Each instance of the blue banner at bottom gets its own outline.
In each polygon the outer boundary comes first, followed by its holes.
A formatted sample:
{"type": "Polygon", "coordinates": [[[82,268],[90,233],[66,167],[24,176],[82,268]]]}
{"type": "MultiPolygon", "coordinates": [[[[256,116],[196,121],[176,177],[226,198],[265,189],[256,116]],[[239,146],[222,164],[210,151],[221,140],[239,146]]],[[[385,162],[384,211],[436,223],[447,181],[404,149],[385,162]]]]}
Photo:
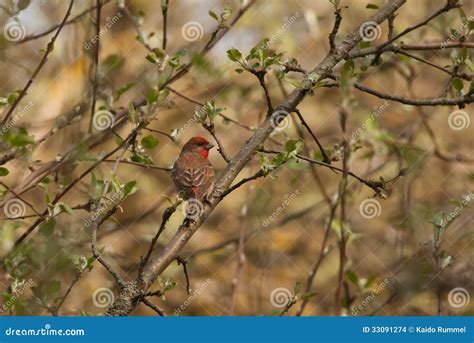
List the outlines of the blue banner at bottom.
{"type": "Polygon", "coordinates": [[[0,317],[0,343],[17,342],[115,342],[162,342],[166,343],[187,342],[314,342],[404,342],[441,342],[474,343],[474,317],[297,317],[140,317],[113,318],[103,317],[0,317]]]}

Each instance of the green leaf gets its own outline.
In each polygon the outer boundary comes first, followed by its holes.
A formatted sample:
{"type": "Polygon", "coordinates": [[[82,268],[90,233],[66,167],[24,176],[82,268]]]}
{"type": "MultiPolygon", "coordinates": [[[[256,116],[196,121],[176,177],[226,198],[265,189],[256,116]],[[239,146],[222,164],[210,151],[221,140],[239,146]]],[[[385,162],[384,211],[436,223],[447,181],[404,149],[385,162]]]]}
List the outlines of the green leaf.
{"type": "Polygon", "coordinates": [[[111,183],[113,187],[115,192],[118,193],[121,191],[121,185],[116,178],[116,177],[114,174],[111,180],[111,183]]]}
{"type": "Polygon", "coordinates": [[[157,147],[159,145],[160,141],[152,135],[148,135],[144,137],[143,137],[141,141],[141,145],[146,149],[153,149],[157,147]]]}
{"type": "Polygon", "coordinates": [[[129,118],[132,123],[137,123],[138,121],[138,119],[135,107],[134,106],[133,102],[130,102],[128,106],[128,114],[129,118]]]}
{"type": "Polygon", "coordinates": [[[130,89],[138,83],[135,82],[131,82],[119,87],[119,89],[117,91],[117,95],[116,100],[118,100],[122,94],[123,94],[129,90],[130,89]]]}
{"type": "Polygon", "coordinates": [[[346,279],[353,283],[354,284],[358,286],[359,284],[359,278],[356,273],[350,270],[347,270],[345,274],[346,279]]]}
{"type": "Polygon", "coordinates": [[[304,143],[302,139],[289,139],[285,144],[285,150],[290,156],[290,154],[295,155],[299,153],[303,147],[304,143]]]}
{"type": "Polygon", "coordinates": [[[164,287],[163,292],[164,293],[175,288],[176,286],[176,282],[173,282],[169,280],[166,280],[165,283],[164,287]]]}
{"type": "Polygon", "coordinates": [[[70,214],[73,214],[73,209],[66,204],[61,202],[61,203],[58,204],[58,205],[62,212],[70,214]]]}
{"type": "Polygon", "coordinates": [[[135,181],[130,181],[125,184],[123,188],[123,197],[134,194],[137,190],[138,189],[136,186],[137,182],[135,181]]]}
{"type": "Polygon", "coordinates": [[[22,133],[18,133],[20,134],[15,135],[11,138],[10,143],[13,146],[23,146],[31,144],[35,144],[36,142],[34,138],[34,137],[27,135],[29,134],[22,133]]]}
{"type": "Polygon", "coordinates": [[[285,81],[289,83],[295,87],[298,88],[303,88],[303,85],[301,81],[287,77],[285,77],[284,80],[285,81]]]}
{"type": "Polygon", "coordinates": [[[216,13],[211,10],[208,11],[209,15],[217,21],[219,21],[219,18],[216,13]]]}
{"type": "Polygon", "coordinates": [[[238,50],[233,48],[227,51],[227,57],[232,61],[237,62],[241,60],[242,56],[241,52],[238,50]]]}
{"type": "Polygon", "coordinates": [[[20,93],[19,91],[15,91],[13,92],[8,95],[7,100],[8,104],[13,104],[16,100],[18,97],[20,93]]]}
{"type": "Polygon", "coordinates": [[[5,176],[9,174],[9,173],[8,169],[4,167],[0,167],[0,176],[5,176]]]}
{"type": "Polygon", "coordinates": [[[369,9],[379,9],[379,6],[370,3],[366,5],[366,8],[369,9]]]}
{"type": "Polygon", "coordinates": [[[123,56],[116,54],[112,54],[108,56],[107,56],[103,63],[103,64],[106,68],[109,71],[116,70],[123,66],[125,60],[123,56]]]}
{"type": "Polygon", "coordinates": [[[47,220],[40,226],[39,232],[45,236],[49,236],[53,233],[56,223],[56,219],[52,218],[51,218],[47,220]]]}
{"type": "Polygon", "coordinates": [[[155,88],[151,88],[146,94],[146,99],[148,104],[152,104],[156,102],[158,98],[158,92],[155,88]]]}
{"type": "Polygon", "coordinates": [[[317,295],[317,293],[312,291],[305,293],[301,296],[301,300],[307,300],[317,295]]]}
{"type": "Polygon", "coordinates": [[[461,92],[463,89],[463,83],[461,79],[454,79],[452,83],[453,87],[459,92],[461,92]]]}
{"type": "Polygon", "coordinates": [[[350,83],[350,81],[353,75],[354,69],[354,64],[353,60],[349,60],[347,61],[346,61],[341,71],[340,81],[341,87],[342,87],[347,89],[350,83]]]}

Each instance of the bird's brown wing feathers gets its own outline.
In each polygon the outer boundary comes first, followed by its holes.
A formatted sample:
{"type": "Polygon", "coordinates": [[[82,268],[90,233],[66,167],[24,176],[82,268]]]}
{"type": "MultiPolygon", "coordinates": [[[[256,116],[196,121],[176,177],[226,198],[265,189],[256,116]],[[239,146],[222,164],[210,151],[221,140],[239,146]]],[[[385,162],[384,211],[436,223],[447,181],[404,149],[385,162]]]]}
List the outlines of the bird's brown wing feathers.
{"type": "Polygon", "coordinates": [[[214,169],[208,160],[203,158],[201,155],[191,153],[189,154],[181,155],[179,159],[174,164],[172,172],[172,177],[177,190],[178,191],[184,191],[185,198],[192,198],[201,199],[208,188],[212,185],[214,177],[214,169]]]}

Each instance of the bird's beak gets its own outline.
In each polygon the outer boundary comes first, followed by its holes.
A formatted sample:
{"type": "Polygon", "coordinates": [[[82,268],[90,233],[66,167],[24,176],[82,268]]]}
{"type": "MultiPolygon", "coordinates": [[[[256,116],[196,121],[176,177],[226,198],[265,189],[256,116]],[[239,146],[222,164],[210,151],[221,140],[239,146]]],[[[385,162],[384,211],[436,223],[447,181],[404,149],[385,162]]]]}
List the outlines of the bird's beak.
{"type": "Polygon", "coordinates": [[[205,146],[206,149],[209,150],[213,148],[214,146],[215,145],[211,143],[207,143],[205,146]]]}

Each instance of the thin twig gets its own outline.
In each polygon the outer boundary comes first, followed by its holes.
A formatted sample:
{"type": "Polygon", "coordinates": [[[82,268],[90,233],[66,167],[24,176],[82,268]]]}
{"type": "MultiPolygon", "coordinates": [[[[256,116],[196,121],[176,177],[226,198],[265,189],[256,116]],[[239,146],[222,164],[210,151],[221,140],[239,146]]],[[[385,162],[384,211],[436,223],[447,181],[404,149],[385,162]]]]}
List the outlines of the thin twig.
{"type": "Polygon", "coordinates": [[[188,262],[187,260],[180,256],[177,256],[176,261],[177,259],[178,265],[183,265],[183,272],[185,276],[186,284],[186,290],[188,295],[190,295],[191,294],[190,289],[190,284],[189,275],[187,270],[187,266],[188,262]]]}
{"type": "Polygon", "coordinates": [[[229,158],[227,155],[222,143],[218,138],[215,132],[214,126],[213,124],[207,125],[209,124],[203,124],[203,127],[212,135],[218,146],[217,150],[225,161],[228,163],[230,159],[229,158]]]}
{"type": "Polygon", "coordinates": [[[93,73],[92,88],[92,98],[90,119],[89,126],[89,132],[91,132],[93,128],[93,122],[97,97],[98,86],[99,84],[98,80],[99,70],[99,63],[100,41],[100,33],[101,29],[100,25],[101,19],[102,0],[96,0],[96,10],[95,35],[96,33],[95,40],[96,38],[93,60],[92,69],[93,73]]]}
{"type": "Polygon", "coordinates": [[[145,256],[141,258],[141,260],[139,270],[139,275],[142,275],[144,267],[145,267],[149,259],[152,254],[158,240],[161,234],[165,229],[166,228],[166,224],[176,210],[176,209],[179,204],[177,203],[165,209],[162,216],[162,220],[159,228],[157,232],[151,242],[148,250],[145,256]]]}
{"type": "Polygon", "coordinates": [[[161,7],[163,19],[163,28],[162,45],[162,49],[165,50],[166,50],[167,42],[167,21],[168,15],[169,0],[164,0],[164,4],[163,1],[161,7]]]}
{"type": "MultiPolygon", "coordinates": [[[[35,214],[44,220],[46,219],[43,215],[37,211],[33,204],[26,200],[21,197],[12,189],[3,182],[1,180],[0,183],[3,186],[17,198],[26,204],[32,209],[35,214]]],[[[19,219],[19,217],[15,217],[14,219],[19,219]]]]}
{"type": "Polygon", "coordinates": [[[322,145],[305,120],[303,116],[298,108],[296,108],[294,112],[296,113],[300,121],[310,134],[313,139],[316,143],[323,157],[323,162],[330,164],[331,161],[322,145]]]}
{"type": "MultiPolygon", "coordinates": [[[[134,165],[140,167],[142,167],[146,169],[152,169],[166,171],[170,172],[172,169],[173,168],[165,167],[161,167],[159,166],[146,164],[132,161],[124,160],[122,160],[118,163],[134,165]]],[[[117,162],[114,160],[106,159],[102,161],[104,162],[113,163],[117,162]]]]}
{"type": "Polygon", "coordinates": [[[147,306],[151,308],[153,310],[160,316],[165,316],[165,315],[164,311],[147,299],[143,298],[142,297],[141,302],[142,302],[147,306]]]}
{"type": "Polygon", "coordinates": [[[339,30],[342,19],[341,13],[341,9],[340,8],[336,8],[334,13],[335,17],[335,20],[333,28],[329,36],[330,52],[334,52],[336,48],[335,38],[336,38],[337,33],[339,30]]]}
{"type": "MultiPolygon", "coordinates": [[[[311,269],[306,280],[305,293],[307,293],[311,291],[314,280],[315,277],[323,260],[328,254],[330,250],[326,248],[333,221],[339,201],[339,196],[336,201],[331,204],[330,210],[329,217],[326,223],[325,227],[323,240],[321,244],[319,255],[317,259],[311,269]]],[[[310,298],[305,298],[307,299],[303,299],[295,315],[297,316],[301,316],[310,298]]]]}
{"type": "Polygon", "coordinates": [[[51,309],[51,312],[53,316],[57,316],[61,307],[65,301],[68,296],[71,292],[73,288],[80,279],[86,269],[86,268],[83,269],[77,272],[74,278],[71,282],[68,288],[65,293],[61,298],[59,302],[55,307],[51,309]]]}

